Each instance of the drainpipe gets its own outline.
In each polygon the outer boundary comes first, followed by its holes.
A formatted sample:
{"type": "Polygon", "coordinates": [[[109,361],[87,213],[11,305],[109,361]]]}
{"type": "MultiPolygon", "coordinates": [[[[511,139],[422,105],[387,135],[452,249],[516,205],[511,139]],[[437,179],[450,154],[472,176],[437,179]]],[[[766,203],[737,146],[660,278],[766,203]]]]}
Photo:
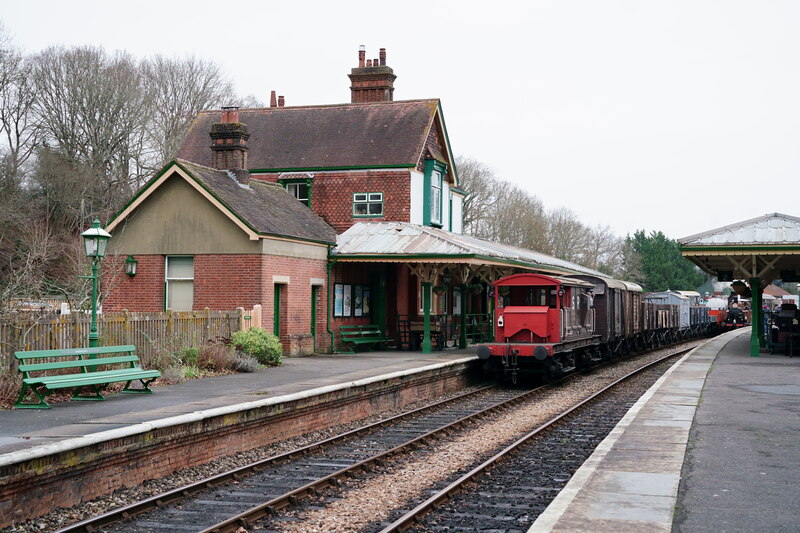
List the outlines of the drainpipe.
{"type": "Polygon", "coordinates": [[[335,354],[335,341],[334,334],[331,328],[331,275],[332,269],[335,263],[335,258],[331,257],[331,247],[329,244],[328,249],[327,278],[327,283],[326,287],[327,291],[326,306],[326,327],[330,337],[330,352],[335,354]]]}

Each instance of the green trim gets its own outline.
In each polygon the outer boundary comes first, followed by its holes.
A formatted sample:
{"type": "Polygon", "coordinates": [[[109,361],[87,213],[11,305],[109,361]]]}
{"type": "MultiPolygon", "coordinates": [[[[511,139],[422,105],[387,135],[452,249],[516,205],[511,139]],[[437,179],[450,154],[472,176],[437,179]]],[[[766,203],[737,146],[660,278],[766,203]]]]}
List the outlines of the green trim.
{"type": "Polygon", "coordinates": [[[443,216],[444,176],[447,170],[447,165],[434,159],[426,159],[424,163],[423,190],[423,225],[427,226],[440,228],[443,227],[443,216]],[[432,219],[432,211],[431,207],[432,199],[432,174],[434,170],[439,173],[440,180],[439,209],[439,220],[435,222],[432,219]]]}
{"type": "Polygon", "coordinates": [[[444,134],[444,139],[447,149],[447,153],[450,164],[454,184],[458,187],[458,175],[452,150],[446,126],[443,112],[441,104],[441,100],[437,100],[437,111],[439,115],[441,127],[444,134]]]}
{"type": "Polygon", "coordinates": [[[776,252],[780,252],[788,250],[796,250],[800,251],[800,246],[796,245],[781,245],[767,244],[765,245],[735,246],[736,245],[726,246],[715,246],[711,245],[705,246],[698,246],[680,247],[680,252],[706,252],[755,251],[762,252],[770,250],[775,250],[776,252]]]}
{"type": "Polygon", "coordinates": [[[316,352],[317,329],[316,325],[317,309],[317,294],[320,287],[316,285],[312,285],[311,288],[311,333],[313,342],[313,346],[312,351],[316,352]]]}
{"type": "Polygon", "coordinates": [[[357,170],[382,169],[386,169],[395,168],[399,169],[416,168],[416,164],[412,163],[406,164],[369,165],[361,166],[322,167],[306,167],[284,168],[271,168],[251,169],[248,171],[252,174],[256,173],[273,173],[294,172],[317,171],[315,172],[326,171],[357,170]]]}
{"type": "Polygon", "coordinates": [[[431,331],[431,308],[432,296],[431,298],[432,283],[428,282],[421,282],[422,300],[424,323],[422,345],[422,354],[428,354],[432,353],[431,331]]]}
{"type": "Polygon", "coordinates": [[[469,193],[459,187],[454,186],[450,186],[450,191],[460,195],[467,196],[469,195],[469,193]]]}
{"type": "Polygon", "coordinates": [[[273,333],[276,337],[280,338],[280,302],[281,298],[280,294],[281,288],[281,284],[276,283],[274,286],[273,318],[273,333]]]}
{"type": "Polygon", "coordinates": [[[123,207],[113,214],[107,223],[103,227],[110,225],[123,212],[141,196],[144,192],[148,190],[152,184],[156,181],[174,165],[180,166],[177,161],[173,160],[167,164],[137,192],[123,207]]]}

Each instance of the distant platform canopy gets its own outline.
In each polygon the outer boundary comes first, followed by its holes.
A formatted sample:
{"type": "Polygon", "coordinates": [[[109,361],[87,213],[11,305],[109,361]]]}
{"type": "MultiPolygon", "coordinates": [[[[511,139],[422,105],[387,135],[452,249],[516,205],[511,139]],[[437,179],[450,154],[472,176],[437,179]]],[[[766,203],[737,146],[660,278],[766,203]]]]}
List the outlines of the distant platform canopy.
{"type": "Polygon", "coordinates": [[[763,286],[774,280],[779,279],[786,281],[800,281],[800,222],[800,218],[778,213],[775,213],[678,239],[682,255],[709,274],[717,277],[719,281],[746,280],[759,277],[763,286]]]}

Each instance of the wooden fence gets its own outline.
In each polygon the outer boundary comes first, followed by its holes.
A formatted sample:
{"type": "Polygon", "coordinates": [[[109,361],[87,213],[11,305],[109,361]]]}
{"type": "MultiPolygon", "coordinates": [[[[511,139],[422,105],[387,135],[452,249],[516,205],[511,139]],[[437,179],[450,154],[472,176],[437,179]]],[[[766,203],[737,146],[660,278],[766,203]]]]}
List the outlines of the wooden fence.
{"type": "MultiPolygon", "coordinates": [[[[207,309],[198,311],[180,312],[137,313],[124,311],[98,315],[99,345],[133,344],[137,346],[137,352],[144,365],[148,366],[151,358],[159,352],[174,351],[218,340],[230,339],[234,332],[260,324],[261,307],[257,306],[252,310],[214,311],[207,309]]],[[[18,312],[0,319],[0,372],[16,372],[13,351],[24,350],[62,349],[87,346],[91,318],[89,314],[77,313],[66,315],[18,312]]]]}

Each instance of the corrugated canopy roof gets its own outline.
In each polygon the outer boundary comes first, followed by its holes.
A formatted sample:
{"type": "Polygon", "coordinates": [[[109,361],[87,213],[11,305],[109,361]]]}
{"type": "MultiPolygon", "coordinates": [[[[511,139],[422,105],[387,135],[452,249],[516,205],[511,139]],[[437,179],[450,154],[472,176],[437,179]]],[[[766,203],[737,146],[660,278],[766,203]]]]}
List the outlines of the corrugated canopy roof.
{"type": "Polygon", "coordinates": [[[678,239],[682,254],[709,274],[717,276],[725,272],[732,272],[733,279],[760,278],[763,285],[788,273],[800,273],[800,218],[778,213],[774,213],[678,239]]]}
{"type": "Polygon", "coordinates": [[[463,263],[481,265],[492,264],[521,267],[531,270],[559,273],[584,273],[602,276],[600,272],[586,268],[580,265],[530,250],[487,241],[466,235],[452,233],[439,229],[401,222],[359,222],[338,236],[334,255],[338,261],[361,261],[463,263]]]}
{"type": "Polygon", "coordinates": [[[678,239],[679,243],[684,246],[711,245],[729,245],[738,246],[750,244],[755,245],[796,244],[800,242],[800,218],[778,213],[773,213],[756,218],[718,228],[694,235],[678,239]]]}

